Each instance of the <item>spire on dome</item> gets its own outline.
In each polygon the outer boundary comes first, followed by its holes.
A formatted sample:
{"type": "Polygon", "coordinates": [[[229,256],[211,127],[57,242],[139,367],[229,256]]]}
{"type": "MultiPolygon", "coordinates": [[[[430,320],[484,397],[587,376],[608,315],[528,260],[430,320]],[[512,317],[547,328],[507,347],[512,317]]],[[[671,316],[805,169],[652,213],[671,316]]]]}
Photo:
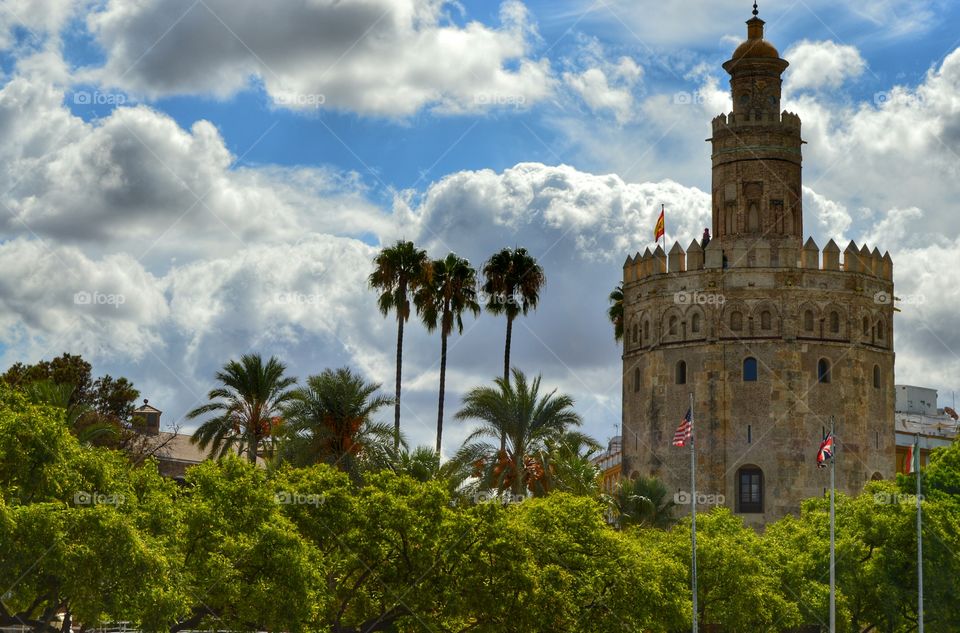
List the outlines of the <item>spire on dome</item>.
{"type": "Polygon", "coordinates": [[[754,2],[753,7],[753,15],[756,17],[758,17],[759,13],[758,6],[757,2],[754,2]]]}

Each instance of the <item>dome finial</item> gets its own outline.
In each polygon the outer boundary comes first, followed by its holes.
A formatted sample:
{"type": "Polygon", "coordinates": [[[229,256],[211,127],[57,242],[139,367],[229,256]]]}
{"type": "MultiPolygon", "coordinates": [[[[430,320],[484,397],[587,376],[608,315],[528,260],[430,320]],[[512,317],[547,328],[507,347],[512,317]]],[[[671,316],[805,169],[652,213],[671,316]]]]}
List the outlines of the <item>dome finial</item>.
{"type": "Polygon", "coordinates": [[[758,18],[759,13],[758,6],[757,2],[755,1],[753,5],[753,15],[758,18]]]}

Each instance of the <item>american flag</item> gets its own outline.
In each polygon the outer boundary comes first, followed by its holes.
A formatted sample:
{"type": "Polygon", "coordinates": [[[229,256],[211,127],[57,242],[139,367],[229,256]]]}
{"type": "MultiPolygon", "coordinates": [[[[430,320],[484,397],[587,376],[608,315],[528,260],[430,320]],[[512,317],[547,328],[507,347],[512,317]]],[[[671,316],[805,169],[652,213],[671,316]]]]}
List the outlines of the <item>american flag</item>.
{"type": "Polygon", "coordinates": [[[688,441],[692,438],[692,413],[689,408],[676,431],[672,442],[674,446],[681,447],[686,446],[688,441]]]}
{"type": "Polygon", "coordinates": [[[825,468],[827,465],[827,461],[833,458],[834,448],[834,437],[828,433],[824,438],[819,447],[817,457],[818,468],[825,468]]]}

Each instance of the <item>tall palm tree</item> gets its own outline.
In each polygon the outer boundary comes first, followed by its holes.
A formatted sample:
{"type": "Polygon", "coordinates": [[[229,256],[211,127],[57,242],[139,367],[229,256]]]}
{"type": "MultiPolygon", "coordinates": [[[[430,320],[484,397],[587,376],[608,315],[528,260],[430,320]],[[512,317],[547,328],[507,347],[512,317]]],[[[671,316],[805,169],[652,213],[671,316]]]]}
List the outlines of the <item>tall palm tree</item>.
{"type": "Polygon", "coordinates": [[[510,374],[510,354],[513,321],[517,316],[526,314],[537,306],[540,292],[546,281],[543,269],[531,255],[523,248],[505,248],[495,254],[484,264],[483,273],[485,280],[483,290],[487,297],[486,309],[494,315],[505,314],[507,319],[507,325],[504,358],[504,380],[509,382],[510,374]]]}
{"type": "Polygon", "coordinates": [[[450,252],[445,258],[432,262],[432,280],[420,286],[414,297],[414,302],[423,322],[429,331],[440,330],[441,342],[440,375],[436,445],[436,454],[440,454],[442,436],[448,337],[455,330],[461,334],[463,330],[463,315],[467,310],[476,316],[480,313],[480,307],[476,300],[476,272],[467,260],[450,252]]]}
{"type": "Polygon", "coordinates": [[[219,458],[235,450],[246,455],[251,464],[256,462],[258,451],[278,430],[283,405],[291,399],[296,378],[285,376],[286,366],[273,356],[265,364],[259,354],[244,354],[239,361],[231,360],[215,376],[222,385],[211,390],[207,395],[210,402],[194,409],[187,414],[187,418],[192,419],[211,413],[219,414],[201,424],[190,440],[204,450],[209,446],[213,454],[219,458]]]}
{"type": "Polygon", "coordinates": [[[381,312],[385,317],[391,310],[395,311],[398,325],[396,356],[396,377],[394,407],[395,448],[400,446],[400,424],[402,353],[404,324],[410,318],[410,294],[415,291],[424,283],[429,282],[431,271],[430,261],[425,251],[416,248],[412,242],[400,240],[392,247],[383,248],[374,259],[375,270],[369,277],[368,282],[372,288],[380,291],[378,303],[381,312]]]}
{"type": "Polygon", "coordinates": [[[298,466],[320,463],[328,463],[352,474],[358,473],[362,462],[389,463],[395,435],[392,425],[375,422],[372,417],[378,410],[393,403],[393,399],[377,393],[382,385],[368,381],[348,368],[340,368],[335,370],[325,369],[321,374],[308,377],[304,386],[297,389],[285,409],[285,429],[281,457],[298,466]]]}
{"type": "Polygon", "coordinates": [[[610,306],[608,310],[608,317],[614,327],[614,331],[615,341],[620,342],[624,336],[624,319],[623,296],[623,285],[621,282],[609,295],[610,306]]]}
{"type": "Polygon", "coordinates": [[[570,396],[552,391],[545,394],[540,393],[541,377],[536,377],[531,383],[520,369],[512,369],[513,382],[497,378],[494,387],[478,386],[465,394],[463,407],[454,417],[459,420],[479,420],[482,424],[467,437],[456,458],[459,463],[484,464],[491,482],[501,489],[511,488],[514,494],[521,494],[536,478],[542,478],[543,474],[537,467],[535,453],[548,451],[548,442],[559,438],[572,427],[582,424],[581,418],[573,409],[574,401],[570,396]],[[500,449],[482,439],[505,440],[505,447],[500,449]]]}

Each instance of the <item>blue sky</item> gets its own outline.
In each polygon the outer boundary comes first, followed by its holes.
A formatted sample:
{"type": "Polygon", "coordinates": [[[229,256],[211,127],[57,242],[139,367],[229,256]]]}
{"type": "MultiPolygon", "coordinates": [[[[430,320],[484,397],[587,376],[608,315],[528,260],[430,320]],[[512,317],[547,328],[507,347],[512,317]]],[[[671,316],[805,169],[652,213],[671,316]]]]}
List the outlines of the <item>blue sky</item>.
{"type": "MultiPolygon", "coordinates": [[[[624,256],[649,246],[654,214],[666,203],[668,239],[688,243],[708,221],[709,120],[729,107],[723,63],[744,35],[751,3],[727,0],[678,3],[629,0],[484,1],[386,0],[269,4],[252,0],[102,1],[86,0],[2,1],[0,128],[7,131],[1,164],[0,260],[11,273],[0,285],[0,355],[7,364],[73,351],[91,358],[100,372],[128,375],[174,424],[208,390],[214,369],[248,349],[284,356],[297,376],[348,363],[375,381],[391,384],[393,328],[376,313],[363,281],[377,245],[412,238],[438,256],[453,249],[478,264],[500,246],[527,245],[546,266],[548,283],[541,308],[518,328],[513,355],[519,365],[576,396],[590,432],[604,439],[619,421],[619,353],[604,318],[606,292],[616,284],[624,256]],[[125,297],[123,304],[79,306],[72,299],[78,291],[125,297]]],[[[960,60],[956,4],[941,0],[854,2],[761,2],[769,38],[789,61],[784,104],[805,120],[805,228],[818,242],[864,240],[893,254],[899,295],[907,299],[897,323],[898,380],[954,390],[960,368],[960,337],[950,325],[960,272],[942,269],[959,247],[960,60]]],[[[452,350],[449,400],[496,374],[503,323],[486,315],[469,326],[452,350]]],[[[408,356],[406,410],[414,443],[430,443],[437,371],[435,338],[413,327],[408,356]]],[[[449,454],[467,429],[453,428],[443,449],[449,454]]]]}

